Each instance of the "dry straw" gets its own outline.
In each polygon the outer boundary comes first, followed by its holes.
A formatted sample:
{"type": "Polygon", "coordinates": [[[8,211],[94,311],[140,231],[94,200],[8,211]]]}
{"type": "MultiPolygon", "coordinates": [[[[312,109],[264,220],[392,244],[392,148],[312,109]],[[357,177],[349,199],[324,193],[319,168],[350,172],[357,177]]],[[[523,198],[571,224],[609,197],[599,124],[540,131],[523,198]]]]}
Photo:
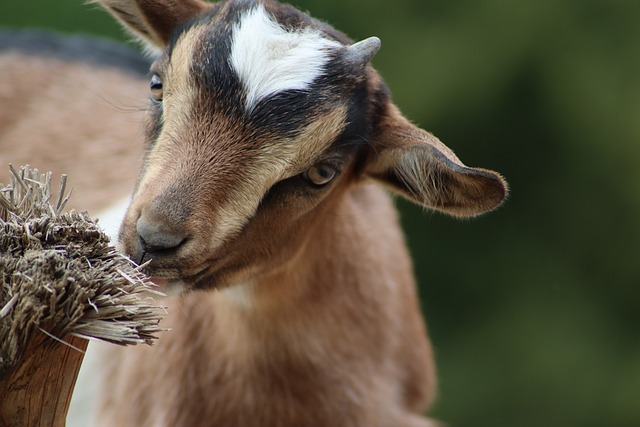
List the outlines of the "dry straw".
{"type": "MultiPolygon", "coordinates": [[[[93,338],[121,345],[144,343],[150,344],[160,330],[159,322],[163,312],[149,296],[153,291],[152,285],[137,266],[110,246],[108,238],[86,213],[63,212],[67,201],[65,175],[61,180],[61,186],[56,199],[52,200],[51,173],[43,174],[24,165],[19,171],[11,166],[11,184],[0,187],[0,390],[30,357],[30,353],[41,347],[69,346],[76,347],[79,338],[93,338]]],[[[6,421],[7,413],[0,414],[0,424],[6,421]]],[[[22,382],[29,373],[21,372],[22,382]]]]}

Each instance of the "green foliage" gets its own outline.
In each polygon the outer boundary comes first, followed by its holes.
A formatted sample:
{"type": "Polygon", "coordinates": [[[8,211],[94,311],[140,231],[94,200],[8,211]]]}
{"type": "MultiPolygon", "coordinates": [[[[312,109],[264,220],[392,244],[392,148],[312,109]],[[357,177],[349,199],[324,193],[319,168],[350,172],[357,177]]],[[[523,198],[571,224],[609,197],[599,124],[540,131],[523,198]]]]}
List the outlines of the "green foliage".
{"type": "MultiPolygon", "coordinates": [[[[410,118],[436,134],[468,164],[502,171],[512,186],[511,198],[498,212],[463,223],[400,203],[421,287],[425,310],[438,359],[441,393],[433,414],[453,426],[522,427],[640,426],[640,266],[636,264],[640,251],[640,4],[637,0],[405,0],[401,1],[299,0],[294,4],[357,38],[378,35],[384,46],[374,61],[394,93],[394,100],[410,118]]],[[[121,37],[122,32],[108,17],[72,0],[50,2],[31,0],[4,4],[0,24],[47,27],[121,37]]]]}

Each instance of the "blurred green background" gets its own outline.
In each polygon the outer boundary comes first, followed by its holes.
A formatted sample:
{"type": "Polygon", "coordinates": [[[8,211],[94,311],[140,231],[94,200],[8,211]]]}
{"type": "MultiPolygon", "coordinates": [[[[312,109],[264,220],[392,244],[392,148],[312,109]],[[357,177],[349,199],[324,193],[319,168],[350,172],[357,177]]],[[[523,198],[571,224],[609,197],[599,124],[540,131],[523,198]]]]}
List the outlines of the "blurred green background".
{"type": "MultiPolygon", "coordinates": [[[[570,427],[640,427],[640,75],[640,0],[366,0],[299,0],[292,3],[357,38],[378,35],[384,46],[374,61],[394,93],[394,100],[410,118],[445,141],[469,165],[494,169],[504,174],[511,184],[512,196],[499,211],[473,220],[460,221],[420,210],[399,200],[421,287],[423,303],[438,361],[440,384],[439,400],[431,414],[455,427],[570,427]]],[[[2,3],[0,25],[40,27],[126,39],[117,24],[103,12],[78,0],[13,0],[2,3]]]]}

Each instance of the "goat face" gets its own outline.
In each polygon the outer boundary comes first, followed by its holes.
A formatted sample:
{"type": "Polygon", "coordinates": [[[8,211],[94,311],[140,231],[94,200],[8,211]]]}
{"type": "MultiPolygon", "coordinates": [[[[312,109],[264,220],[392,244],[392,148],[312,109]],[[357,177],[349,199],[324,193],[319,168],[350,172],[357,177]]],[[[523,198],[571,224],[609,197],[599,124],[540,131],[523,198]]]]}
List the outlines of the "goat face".
{"type": "Polygon", "coordinates": [[[196,1],[98,0],[132,30],[163,52],[151,67],[151,97],[146,126],[146,156],[142,172],[120,232],[120,246],[136,261],[152,260],[147,271],[175,287],[192,289],[222,286],[244,281],[279,267],[303,248],[313,230],[351,184],[365,178],[376,179],[423,205],[459,216],[474,215],[496,207],[506,195],[506,185],[497,173],[466,167],[437,139],[407,122],[390,102],[385,86],[368,63],[380,45],[375,37],[353,45],[344,35],[290,7],[269,1],[233,0],[211,4],[196,1]]]}
{"type": "Polygon", "coordinates": [[[293,9],[233,0],[208,10],[174,34],[166,49],[151,69],[151,101],[147,122],[146,159],[133,200],[121,230],[121,243],[128,254],[140,261],[151,258],[149,273],[189,287],[200,288],[230,283],[260,272],[292,256],[302,244],[312,221],[331,194],[335,194],[350,181],[354,164],[370,132],[366,111],[370,108],[365,76],[367,62],[377,49],[378,41],[374,39],[352,47],[321,31],[307,16],[293,9]]]}

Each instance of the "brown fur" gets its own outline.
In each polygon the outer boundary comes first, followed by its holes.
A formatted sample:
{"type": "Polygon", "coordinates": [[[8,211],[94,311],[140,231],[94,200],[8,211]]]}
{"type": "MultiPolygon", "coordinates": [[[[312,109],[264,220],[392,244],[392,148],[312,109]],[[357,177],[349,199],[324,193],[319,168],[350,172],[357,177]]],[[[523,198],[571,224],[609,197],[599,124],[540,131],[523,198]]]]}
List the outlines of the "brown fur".
{"type": "Polygon", "coordinates": [[[135,181],[142,154],[142,101],[146,96],[147,81],[113,67],[101,68],[82,62],[66,61],[50,57],[41,57],[16,51],[9,51],[0,55],[0,67],[3,77],[0,81],[0,162],[0,182],[8,182],[8,162],[16,166],[29,163],[43,171],[51,170],[56,178],[64,173],[69,175],[73,193],[69,207],[88,211],[94,215],[110,206],[119,198],[128,197],[135,181]]]}

